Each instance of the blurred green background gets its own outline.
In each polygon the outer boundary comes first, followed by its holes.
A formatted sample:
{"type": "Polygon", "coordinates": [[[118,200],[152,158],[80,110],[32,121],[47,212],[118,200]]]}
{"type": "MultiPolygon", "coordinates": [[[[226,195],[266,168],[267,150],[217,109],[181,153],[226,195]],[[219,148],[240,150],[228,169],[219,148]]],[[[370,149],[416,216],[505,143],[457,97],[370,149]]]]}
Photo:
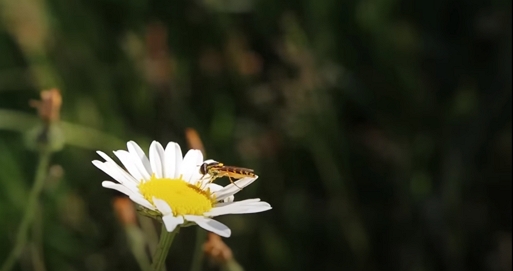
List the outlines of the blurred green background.
{"type": "MultiPolygon", "coordinates": [[[[109,0],[0,0],[0,264],[11,250],[34,177],[38,154],[28,149],[24,138],[38,123],[37,111],[29,106],[29,100],[39,99],[39,91],[55,87],[61,90],[63,98],[61,116],[66,148],[54,154],[29,243],[14,270],[139,270],[111,205],[118,192],[101,188],[101,181],[110,178],[90,163],[99,156],[94,151],[124,149],[126,140],[136,140],[146,151],[151,140],[174,141],[187,148],[184,130],[191,127],[199,132],[209,158],[254,169],[261,178],[238,195],[239,199],[257,197],[272,204],[274,210],[259,214],[226,216],[219,219],[233,229],[233,236],[225,240],[245,270],[511,270],[512,68],[511,1],[415,0],[294,1],[256,0],[169,0],[165,1],[109,0]]],[[[194,244],[195,228],[185,228],[176,239],[168,259],[169,270],[189,270],[194,244]]],[[[203,270],[218,270],[206,260],[203,270]]]]}

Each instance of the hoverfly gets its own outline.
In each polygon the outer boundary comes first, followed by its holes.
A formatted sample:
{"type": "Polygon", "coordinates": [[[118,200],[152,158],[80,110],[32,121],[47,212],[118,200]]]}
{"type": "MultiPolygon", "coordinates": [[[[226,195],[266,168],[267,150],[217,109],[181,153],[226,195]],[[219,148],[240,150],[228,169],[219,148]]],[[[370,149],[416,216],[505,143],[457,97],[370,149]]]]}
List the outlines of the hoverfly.
{"type": "Polygon", "coordinates": [[[203,163],[200,167],[200,172],[204,177],[207,173],[212,177],[211,182],[218,178],[224,177],[228,177],[231,183],[235,185],[233,179],[238,179],[246,177],[256,177],[254,170],[240,167],[230,166],[226,166],[222,163],[210,159],[203,162],[203,163]]]}

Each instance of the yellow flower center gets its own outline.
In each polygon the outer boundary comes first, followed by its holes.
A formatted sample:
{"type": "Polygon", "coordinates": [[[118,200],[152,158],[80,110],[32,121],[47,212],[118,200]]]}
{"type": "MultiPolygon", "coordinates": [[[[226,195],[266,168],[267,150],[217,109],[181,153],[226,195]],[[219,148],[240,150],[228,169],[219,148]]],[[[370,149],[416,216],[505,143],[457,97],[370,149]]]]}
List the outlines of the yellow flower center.
{"type": "Polygon", "coordinates": [[[163,200],[171,207],[174,216],[185,215],[202,215],[210,210],[215,202],[215,199],[209,189],[203,190],[198,187],[198,186],[188,183],[180,178],[179,179],[157,178],[153,175],[149,181],[143,182],[139,185],[139,189],[144,198],[151,202],[153,205],[153,197],[163,200]]]}

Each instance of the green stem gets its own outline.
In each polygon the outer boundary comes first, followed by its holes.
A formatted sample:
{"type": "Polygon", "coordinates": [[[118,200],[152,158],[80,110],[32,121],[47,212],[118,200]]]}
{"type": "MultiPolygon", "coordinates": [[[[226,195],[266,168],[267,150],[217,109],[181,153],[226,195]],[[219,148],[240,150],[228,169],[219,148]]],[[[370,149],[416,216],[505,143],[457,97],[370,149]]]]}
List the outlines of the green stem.
{"type": "Polygon", "coordinates": [[[165,263],[169,250],[174,239],[179,230],[179,226],[172,232],[167,232],[167,231],[163,222],[159,243],[157,249],[153,258],[152,269],[155,271],[161,271],[165,263]]]}
{"type": "Polygon", "coordinates": [[[143,234],[141,230],[135,225],[124,226],[129,240],[131,250],[139,266],[142,271],[151,271],[151,265],[150,260],[145,250],[145,242],[143,234]]]}
{"type": "Polygon", "coordinates": [[[149,249],[151,255],[154,255],[156,251],[158,244],[158,238],[159,240],[158,234],[151,218],[141,215],[138,216],[139,222],[146,238],[145,239],[149,249]]]}
{"type": "Polygon", "coordinates": [[[38,206],[37,213],[32,224],[32,242],[31,246],[32,250],[32,257],[33,267],[34,271],[46,271],[44,260],[43,247],[43,231],[42,226],[43,228],[43,223],[42,206],[38,206]]]}
{"type": "Polygon", "coordinates": [[[28,231],[34,219],[37,209],[37,205],[39,197],[44,185],[50,160],[51,152],[47,150],[42,150],[40,154],[34,183],[30,192],[27,205],[25,211],[22,221],[19,227],[14,246],[6,260],[2,266],[0,271],[8,271],[12,269],[16,261],[21,254],[27,242],[28,231]]]}
{"type": "Polygon", "coordinates": [[[196,233],[195,248],[193,254],[193,260],[191,266],[190,271],[200,271],[203,260],[204,253],[203,252],[203,244],[207,236],[207,232],[200,227],[196,227],[196,233]]]}
{"type": "Polygon", "coordinates": [[[243,267],[233,258],[232,259],[221,265],[221,271],[244,271],[243,267]]]}

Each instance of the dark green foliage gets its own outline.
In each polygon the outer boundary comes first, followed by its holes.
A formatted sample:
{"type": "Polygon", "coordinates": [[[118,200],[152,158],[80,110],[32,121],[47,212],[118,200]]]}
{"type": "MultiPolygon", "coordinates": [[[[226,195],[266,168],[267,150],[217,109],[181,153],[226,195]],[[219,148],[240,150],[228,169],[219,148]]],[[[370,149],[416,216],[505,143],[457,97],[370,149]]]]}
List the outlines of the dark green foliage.
{"type": "MultiPolygon", "coordinates": [[[[28,8],[9,0],[0,0],[0,234],[0,264],[10,250],[35,170],[36,155],[24,146],[24,133],[34,127],[37,118],[27,101],[38,98],[38,91],[57,86],[63,93],[62,121],[79,125],[62,129],[69,144],[53,157],[54,173],[41,199],[39,224],[46,270],[139,270],[111,207],[116,192],[102,188],[101,181],[109,178],[90,163],[99,158],[93,151],[100,149],[108,153],[124,147],[123,142],[133,139],[147,149],[151,140],[176,141],[186,149],[185,128],[196,128],[211,159],[255,169],[259,180],[239,194],[239,198],[260,197],[275,208],[265,213],[221,218],[235,233],[226,241],[245,270],[511,270],[511,1],[340,1],[205,0],[133,1],[106,0],[82,1],[57,0],[27,1],[28,8]],[[108,138],[94,132],[82,133],[87,126],[103,132],[108,138]],[[33,114],[33,118],[22,115],[12,118],[12,112],[33,114]]],[[[194,227],[182,229],[171,249],[168,271],[188,270],[194,243],[194,227]]],[[[31,252],[27,249],[17,270],[33,270],[31,252]]],[[[215,270],[207,262],[204,270],[215,270]]]]}

